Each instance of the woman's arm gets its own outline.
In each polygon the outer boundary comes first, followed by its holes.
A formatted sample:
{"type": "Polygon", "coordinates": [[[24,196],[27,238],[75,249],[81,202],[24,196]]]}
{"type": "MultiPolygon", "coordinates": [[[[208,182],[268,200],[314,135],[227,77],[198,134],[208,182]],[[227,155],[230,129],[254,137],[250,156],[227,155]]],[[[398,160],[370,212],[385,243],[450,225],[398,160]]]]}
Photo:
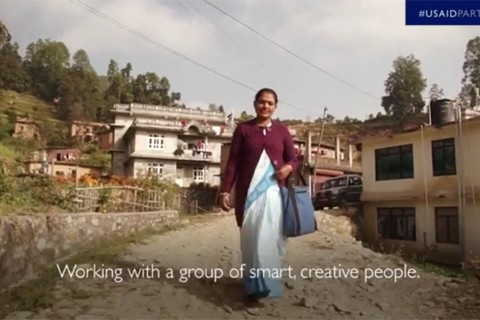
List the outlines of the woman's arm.
{"type": "Polygon", "coordinates": [[[229,155],[226,167],[225,173],[224,180],[222,184],[220,192],[223,193],[228,193],[231,191],[233,184],[234,184],[238,174],[238,166],[242,144],[243,138],[243,134],[241,131],[241,126],[239,125],[235,130],[232,139],[230,147],[229,155]]]}

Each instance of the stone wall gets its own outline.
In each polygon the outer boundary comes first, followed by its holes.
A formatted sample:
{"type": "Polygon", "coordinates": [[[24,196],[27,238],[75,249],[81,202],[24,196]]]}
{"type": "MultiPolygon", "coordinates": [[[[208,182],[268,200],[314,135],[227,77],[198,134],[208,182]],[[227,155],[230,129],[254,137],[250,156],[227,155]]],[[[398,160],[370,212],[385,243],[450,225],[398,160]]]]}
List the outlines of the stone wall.
{"type": "Polygon", "coordinates": [[[128,235],[138,231],[176,224],[179,220],[178,211],[164,211],[162,212],[127,213],[100,214],[96,213],[68,214],[53,214],[0,217],[0,290],[32,277],[43,268],[71,255],[77,253],[87,245],[114,235],[128,235]]]}

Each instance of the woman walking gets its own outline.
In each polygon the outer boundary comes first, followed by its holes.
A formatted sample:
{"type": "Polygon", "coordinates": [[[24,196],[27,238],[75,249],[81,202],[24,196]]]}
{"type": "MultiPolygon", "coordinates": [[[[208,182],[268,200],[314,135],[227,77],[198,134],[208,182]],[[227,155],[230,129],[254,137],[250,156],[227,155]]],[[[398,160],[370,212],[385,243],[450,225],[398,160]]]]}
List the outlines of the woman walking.
{"type": "Polygon", "coordinates": [[[282,267],[282,261],[285,251],[285,238],[283,234],[283,210],[280,186],[285,185],[286,178],[296,169],[297,163],[292,136],[286,126],[278,121],[272,120],[272,116],[277,106],[278,97],[274,90],[265,87],[256,94],[254,104],[256,115],[254,119],[240,123],[235,130],[232,140],[223,183],[221,189],[221,208],[226,211],[231,210],[230,192],[235,182],[235,213],[237,224],[240,229],[242,261],[245,265],[244,274],[245,291],[250,299],[255,300],[266,297],[280,297],[282,292],[282,279],[274,276],[275,271],[280,271],[282,267]]]}

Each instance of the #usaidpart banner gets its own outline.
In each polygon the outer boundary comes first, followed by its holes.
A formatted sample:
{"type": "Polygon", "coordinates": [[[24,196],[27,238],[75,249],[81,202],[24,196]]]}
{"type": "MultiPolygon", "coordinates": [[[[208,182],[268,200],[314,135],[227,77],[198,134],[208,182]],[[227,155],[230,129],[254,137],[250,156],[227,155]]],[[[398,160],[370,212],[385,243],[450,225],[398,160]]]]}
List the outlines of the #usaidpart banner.
{"type": "Polygon", "coordinates": [[[480,0],[406,0],[406,25],[480,25],[480,0]]]}

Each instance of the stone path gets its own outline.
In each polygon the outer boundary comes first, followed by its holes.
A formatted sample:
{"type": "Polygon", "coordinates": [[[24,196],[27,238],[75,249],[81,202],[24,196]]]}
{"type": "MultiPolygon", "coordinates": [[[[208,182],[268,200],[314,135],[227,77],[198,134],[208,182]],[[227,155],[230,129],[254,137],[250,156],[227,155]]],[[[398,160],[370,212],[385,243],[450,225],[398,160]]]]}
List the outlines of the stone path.
{"type": "MultiPolygon", "coordinates": [[[[160,278],[145,274],[139,280],[124,274],[122,280],[116,282],[111,279],[65,279],[59,282],[56,289],[57,300],[52,308],[35,313],[19,312],[10,315],[7,319],[22,318],[77,319],[264,319],[272,318],[291,319],[480,319],[480,291],[477,283],[468,283],[418,271],[413,279],[403,278],[396,282],[392,279],[371,279],[365,282],[364,277],[369,269],[403,268],[403,263],[399,258],[385,256],[366,249],[348,233],[348,224],[343,216],[334,218],[319,212],[321,232],[288,241],[286,267],[290,265],[297,276],[296,280],[286,279],[283,298],[276,300],[266,300],[263,307],[247,307],[243,302],[243,288],[239,280],[223,277],[214,283],[211,279],[191,277],[187,282],[178,281],[181,268],[222,268],[225,272],[240,266],[239,245],[239,235],[233,216],[223,217],[150,238],[142,244],[132,245],[122,258],[124,271],[135,263],[137,271],[142,266],[153,266],[161,271],[160,278]],[[344,272],[341,278],[329,279],[314,277],[300,277],[301,268],[331,269],[335,266],[343,268],[344,272]],[[167,271],[175,271],[174,278],[168,280],[167,271]],[[352,270],[358,270],[358,279],[353,278],[352,270]]],[[[86,262],[81,268],[94,267],[86,262]]],[[[122,266],[111,266],[118,269],[122,266]]]]}

